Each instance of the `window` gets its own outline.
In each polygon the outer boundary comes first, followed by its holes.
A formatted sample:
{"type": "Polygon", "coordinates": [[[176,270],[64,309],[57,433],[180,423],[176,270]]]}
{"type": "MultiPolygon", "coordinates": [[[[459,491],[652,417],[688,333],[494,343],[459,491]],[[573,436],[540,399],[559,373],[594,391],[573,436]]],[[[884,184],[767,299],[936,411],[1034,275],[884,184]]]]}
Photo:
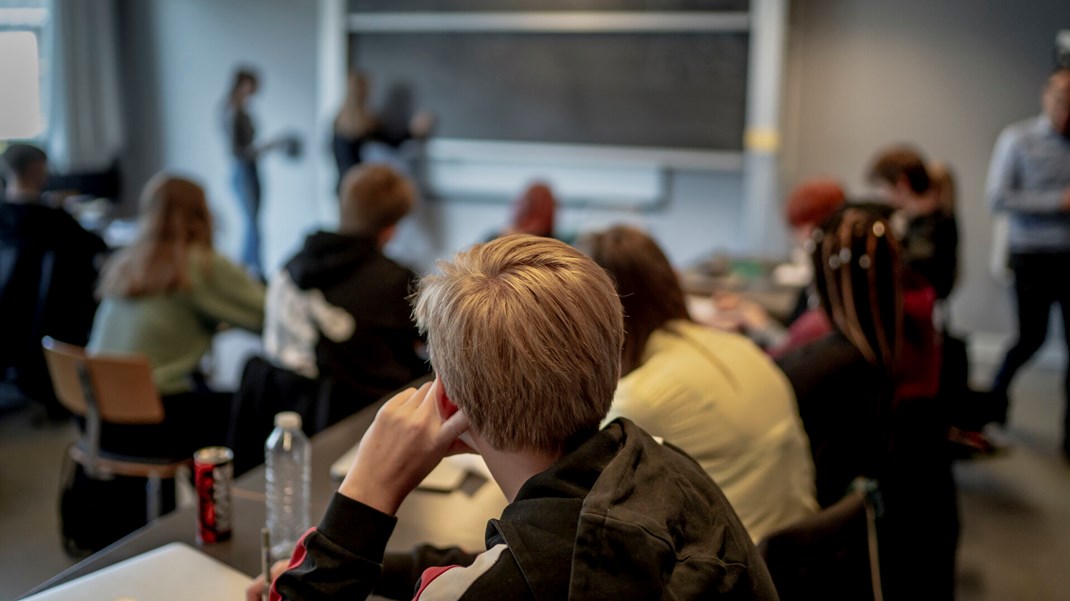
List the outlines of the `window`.
{"type": "Polygon", "coordinates": [[[0,55],[3,59],[0,63],[0,82],[4,82],[0,90],[0,140],[23,139],[40,139],[44,137],[48,112],[47,77],[48,65],[45,56],[44,34],[47,23],[49,0],[0,0],[0,55]]]}

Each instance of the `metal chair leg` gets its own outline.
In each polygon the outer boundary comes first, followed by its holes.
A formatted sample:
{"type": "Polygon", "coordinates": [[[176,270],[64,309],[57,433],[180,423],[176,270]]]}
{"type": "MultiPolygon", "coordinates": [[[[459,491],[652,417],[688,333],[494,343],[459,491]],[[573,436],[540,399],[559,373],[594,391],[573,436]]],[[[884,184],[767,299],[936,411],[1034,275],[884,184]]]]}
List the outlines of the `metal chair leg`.
{"type": "Polygon", "coordinates": [[[146,485],[147,515],[148,522],[151,522],[160,516],[161,510],[161,480],[158,474],[153,473],[147,478],[146,485]]]}

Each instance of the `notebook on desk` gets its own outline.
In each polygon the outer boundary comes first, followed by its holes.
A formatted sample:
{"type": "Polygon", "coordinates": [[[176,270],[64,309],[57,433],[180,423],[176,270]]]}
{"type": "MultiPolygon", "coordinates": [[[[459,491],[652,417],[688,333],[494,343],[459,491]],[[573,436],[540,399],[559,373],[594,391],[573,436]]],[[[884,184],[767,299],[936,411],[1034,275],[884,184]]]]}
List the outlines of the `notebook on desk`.
{"type": "Polygon", "coordinates": [[[171,543],[57,586],[25,599],[24,601],[74,601],[88,600],[159,601],[177,599],[194,599],[202,601],[229,601],[244,599],[246,587],[252,582],[251,578],[183,543],[171,543]]]}

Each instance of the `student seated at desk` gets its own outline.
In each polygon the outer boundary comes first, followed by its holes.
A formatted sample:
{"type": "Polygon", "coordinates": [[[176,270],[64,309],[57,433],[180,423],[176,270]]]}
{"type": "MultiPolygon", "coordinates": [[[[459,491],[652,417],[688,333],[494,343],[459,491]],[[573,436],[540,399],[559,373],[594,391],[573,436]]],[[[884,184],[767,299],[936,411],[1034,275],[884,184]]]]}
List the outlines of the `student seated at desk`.
{"type": "Polygon", "coordinates": [[[937,299],[946,299],[953,289],[957,276],[958,250],[958,229],[954,213],[947,212],[928,172],[925,161],[918,151],[909,147],[896,146],[885,149],[878,154],[869,170],[868,180],[877,186],[884,201],[889,203],[905,221],[905,228],[900,236],[902,260],[913,275],[922,279],[935,290],[937,299]]]}
{"type": "Polygon", "coordinates": [[[384,255],[382,249],[394,235],[398,222],[411,210],[417,193],[410,182],[386,165],[369,165],[352,168],[342,182],[340,201],[340,224],[338,232],[319,231],[307,237],[301,249],[270,282],[264,335],[266,353],[271,363],[311,380],[328,379],[332,386],[330,422],[336,421],[429,372],[427,362],[419,353],[424,345],[411,316],[408,296],[417,278],[413,272],[384,255]]]}
{"type": "Polygon", "coordinates": [[[36,147],[24,144],[11,144],[0,159],[8,183],[0,196],[0,330],[3,342],[0,346],[0,408],[31,400],[41,403],[51,419],[69,418],[69,414],[56,399],[41,348],[41,337],[49,336],[77,345],[86,344],[96,307],[93,291],[97,277],[97,259],[107,248],[98,236],[84,230],[74,218],[60,208],[48,205],[43,190],[48,175],[46,154],[36,147]]]}
{"type": "Polygon", "coordinates": [[[934,295],[929,287],[920,292],[905,289],[900,247],[887,221],[868,209],[853,207],[835,214],[812,238],[815,279],[823,308],[835,330],[828,336],[805,346],[778,361],[794,387],[815,460],[818,502],[825,508],[841,498],[858,475],[878,480],[882,493],[884,513],[879,534],[881,567],[886,599],[953,599],[954,561],[958,524],[954,485],[939,415],[931,397],[918,398],[933,363],[939,361],[925,337],[932,341],[931,310],[934,295]]]}
{"type": "Polygon", "coordinates": [[[413,185],[400,174],[383,164],[352,167],[342,182],[340,194],[340,226],[338,232],[317,231],[307,237],[300,251],[272,278],[268,289],[264,330],[264,358],[254,357],[246,364],[234,403],[228,445],[235,453],[235,474],[241,474],[264,461],[264,441],[274,427],[274,415],[281,411],[296,411],[304,417],[303,428],[310,435],[430,372],[428,364],[421,354],[425,345],[412,320],[408,297],[417,275],[381,252],[393,235],[399,222],[412,208],[416,195],[413,185]]]}
{"type": "Polygon", "coordinates": [[[133,244],[116,254],[104,267],[100,291],[103,298],[87,348],[92,353],[142,353],[148,356],[153,369],[153,378],[165,405],[165,431],[151,436],[136,436],[147,428],[130,425],[128,435],[102,437],[132,446],[162,445],[176,456],[184,456],[201,447],[224,442],[230,406],[230,394],[212,393],[204,384],[198,366],[211,345],[212,339],[222,326],[234,326],[258,333],[263,323],[264,288],[235,264],[213,251],[212,223],[203,188],[192,180],[160,173],[148,182],[143,194],[138,236],[133,244]]]}
{"type": "Polygon", "coordinates": [[[802,420],[808,435],[816,469],[817,500],[825,508],[841,499],[857,476],[877,477],[889,443],[889,421],[902,341],[902,292],[898,245],[887,222],[868,210],[849,208],[834,215],[822,228],[814,231],[811,244],[816,287],[825,313],[833,327],[833,332],[786,355],[777,361],[794,388],[802,420]]]}
{"type": "Polygon", "coordinates": [[[504,228],[489,235],[487,241],[500,237],[513,234],[526,234],[559,239],[567,243],[572,243],[574,235],[558,231],[556,225],[556,216],[559,203],[550,185],[545,182],[537,181],[528,185],[520,196],[516,198],[513,204],[510,224],[504,228]]]}
{"type": "Polygon", "coordinates": [[[600,430],[619,378],[623,323],[621,305],[610,277],[591,260],[560,241],[517,234],[474,247],[439,265],[442,273],[423,278],[414,307],[419,325],[427,333],[432,365],[439,377],[432,383],[400,393],[385,404],[363,438],[354,463],[318,527],[299,541],[290,569],[274,580],[271,599],[362,599],[375,590],[428,599],[704,599],[720,595],[734,599],[777,599],[769,574],[723,493],[690,457],[656,441],[629,420],[619,418],[600,430]],[[402,501],[446,454],[468,450],[480,453],[510,504],[487,528],[487,551],[473,557],[450,551],[418,554],[419,564],[383,566],[384,549],[396,522],[394,515],[402,501]]]}
{"type": "Polygon", "coordinates": [[[608,418],[627,417],[649,433],[683,449],[696,460],[725,493],[755,542],[816,512],[813,465],[790,384],[771,359],[746,337],[701,326],[690,319],[676,274],[656,242],[638,229],[619,226],[582,237],[577,245],[613,276],[624,307],[626,335],[623,348],[622,374],[608,418]]]}

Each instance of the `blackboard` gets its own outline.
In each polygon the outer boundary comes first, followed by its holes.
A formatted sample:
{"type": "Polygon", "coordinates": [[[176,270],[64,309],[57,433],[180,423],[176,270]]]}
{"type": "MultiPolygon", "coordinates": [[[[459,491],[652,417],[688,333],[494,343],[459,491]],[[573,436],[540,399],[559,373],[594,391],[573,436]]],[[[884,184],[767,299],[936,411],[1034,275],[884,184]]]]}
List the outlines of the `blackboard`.
{"type": "MultiPolygon", "coordinates": [[[[351,39],[351,65],[367,73],[372,83],[372,105],[397,120],[416,106],[437,115],[436,137],[451,138],[733,151],[742,149],[747,75],[748,34],[736,32],[684,33],[390,33],[355,33],[351,39]]],[[[365,5],[373,0],[354,0],[365,5]]]]}
{"type": "Polygon", "coordinates": [[[555,11],[570,10],[585,11],[602,10],[625,11],[667,11],[686,10],[709,11],[748,11],[750,0],[349,0],[349,12],[429,12],[452,11],[555,11]]]}

